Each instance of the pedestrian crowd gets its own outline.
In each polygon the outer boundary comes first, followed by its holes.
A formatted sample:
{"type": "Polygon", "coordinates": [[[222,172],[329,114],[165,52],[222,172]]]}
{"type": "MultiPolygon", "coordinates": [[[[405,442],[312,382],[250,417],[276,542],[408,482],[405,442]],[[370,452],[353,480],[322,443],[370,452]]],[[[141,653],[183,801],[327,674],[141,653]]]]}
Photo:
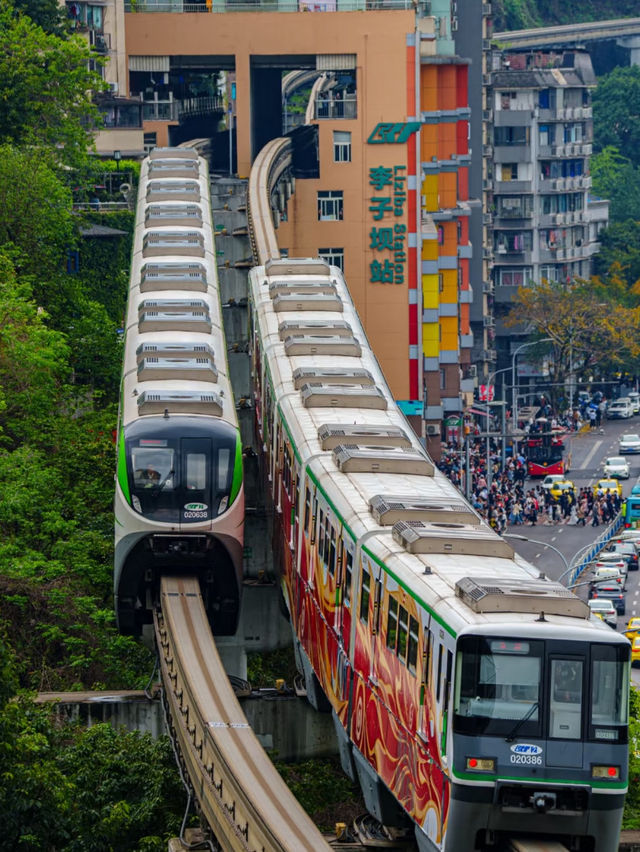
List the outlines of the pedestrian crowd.
{"type": "Polygon", "coordinates": [[[469,443],[469,466],[470,486],[467,493],[463,482],[466,460],[455,442],[444,446],[439,467],[458,488],[469,495],[470,502],[479,514],[499,533],[503,533],[508,525],[567,524],[599,526],[612,520],[620,509],[621,499],[617,493],[599,491],[595,492],[590,488],[581,488],[578,492],[564,491],[554,500],[549,489],[542,488],[539,483],[527,488],[525,482],[527,473],[526,460],[521,454],[507,457],[504,468],[501,463],[501,455],[496,442],[492,439],[489,444],[489,456],[487,461],[486,440],[478,438],[474,440],[470,438],[469,443]]]}

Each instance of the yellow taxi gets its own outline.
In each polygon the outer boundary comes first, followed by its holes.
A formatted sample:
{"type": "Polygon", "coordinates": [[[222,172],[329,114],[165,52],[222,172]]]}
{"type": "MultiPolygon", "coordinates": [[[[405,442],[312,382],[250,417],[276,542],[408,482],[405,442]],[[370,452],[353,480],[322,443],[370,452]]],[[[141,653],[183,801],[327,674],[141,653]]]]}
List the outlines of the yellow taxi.
{"type": "Polygon", "coordinates": [[[600,492],[604,494],[609,492],[616,493],[621,497],[622,495],[622,485],[618,479],[610,478],[600,479],[593,487],[593,493],[597,495],[600,492]]]}
{"type": "Polygon", "coordinates": [[[565,492],[571,493],[575,495],[575,487],[573,482],[566,479],[555,481],[549,490],[550,495],[554,501],[559,500],[562,493],[565,492]]]}
{"type": "Polygon", "coordinates": [[[624,634],[628,639],[633,640],[640,635],[640,617],[631,617],[624,631],[624,634]]]}
{"type": "Polygon", "coordinates": [[[632,666],[640,662],[640,636],[636,636],[632,641],[631,656],[631,660],[632,666]]]}

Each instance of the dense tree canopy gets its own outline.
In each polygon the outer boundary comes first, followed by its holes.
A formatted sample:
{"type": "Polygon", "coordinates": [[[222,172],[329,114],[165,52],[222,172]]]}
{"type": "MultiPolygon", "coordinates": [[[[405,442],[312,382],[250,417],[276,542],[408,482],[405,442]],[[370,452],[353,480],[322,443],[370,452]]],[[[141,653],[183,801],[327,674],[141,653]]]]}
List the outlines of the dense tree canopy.
{"type": "Polygon", "coordinates": [[[637,15],[637,0],[494,0],[492,5],[496,31],[584,21],[599,20],[637,15]]]}
{"type": "Polygon", "coordinates": [[[99,121],[99,114],[92,101],[92,93],[103,90],[104,84],[97,73],[89,70],[90,48],[79,36],[66,39],[46,33],[26,15],[16,15],[12,7],[4,3],[0,9],[0,143],[33,146],[69,165],[79,165],[92,143],[90,128],[99,121]]]}
{"type": "Polygon", "coordinates": [[[621,222],[614,222],[600,235],[601,247],[600,251],[595,257],[595,271],[600,276],[605,276],[612,268],[624,279],[629,290],[636,293],[640,287],[640,216],[635,220],[631,219],[621,222]]]}
{"type": "Polygon", "coordinates": [[[640,66],[633,65],[629,67],[617,67],[610,73],[601,78],[593,94],[594,145],[596,152],[603,150],[608,146],[612,146],[635,167],[640,166],[640,66]]]}
{"type": "Polygon", "coordinates": [[[610,200],[609,216],[610,222],[623,222],[629,219],[640,219],[640,167],[635,167],[630,160],[622,156],[618,150],[612,146],[606,146],[600,153],[593,155],[590,161],[590,168],[593,181],[593,191],[596,196],[610,200]]]}
{"type": "Polygon", "coordinates": [[[540,338],[550,338],[555,372],[555,381],[562,382],[567,380],[571,372],[598,367],[609,369],[618,369],[631,363],[640,353],[640,308],[626,306],[620,301],[626,290],[625,283],[616,276],[604,283],[595,278],[590,281],[577,281],[569,285],[551,282],[520,288],[506,322],[512,326],[524,323],[540,338]]]}

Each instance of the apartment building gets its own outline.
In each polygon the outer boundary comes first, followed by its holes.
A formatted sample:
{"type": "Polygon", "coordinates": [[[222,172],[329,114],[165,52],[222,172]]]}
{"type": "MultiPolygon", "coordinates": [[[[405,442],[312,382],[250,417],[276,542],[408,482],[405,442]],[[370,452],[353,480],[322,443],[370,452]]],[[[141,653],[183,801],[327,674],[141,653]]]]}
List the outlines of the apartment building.
{"type": "Polygon", "coordinates": [[[495,54],[490,94],[494,136],[486,150],[493,163],[493,195],[491,209],[493,217],[493,272],[498,354],[501,365],[508,366],[514,347],[519,345],[518,330],[505,327],[502,319],[509,310],[518,287],[543,281],[564,282],[591,276],[592,256],[599,250],[598,233],[608,222],[607,204],[590,198],[589,158],[592,152],[592,112],[589,93],[596,83],[589,55],[581,50],[559,52],[505,53],[495,54]]]}

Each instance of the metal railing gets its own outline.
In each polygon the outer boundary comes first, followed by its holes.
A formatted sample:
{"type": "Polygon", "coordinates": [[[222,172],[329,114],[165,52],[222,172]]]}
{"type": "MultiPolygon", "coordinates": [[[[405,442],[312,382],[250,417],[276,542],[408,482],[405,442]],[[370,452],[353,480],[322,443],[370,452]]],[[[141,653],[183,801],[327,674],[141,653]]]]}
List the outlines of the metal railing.
{"type": "Polygon", "coordinates": [[[569,589],[573,586],[584,572],[588,566],[604,547],[623,524],[623,518],[620,512],[609,526],[592,544],[576,564],[570,566],[571,572],[568,577],[567,586],[569,589]]]}

